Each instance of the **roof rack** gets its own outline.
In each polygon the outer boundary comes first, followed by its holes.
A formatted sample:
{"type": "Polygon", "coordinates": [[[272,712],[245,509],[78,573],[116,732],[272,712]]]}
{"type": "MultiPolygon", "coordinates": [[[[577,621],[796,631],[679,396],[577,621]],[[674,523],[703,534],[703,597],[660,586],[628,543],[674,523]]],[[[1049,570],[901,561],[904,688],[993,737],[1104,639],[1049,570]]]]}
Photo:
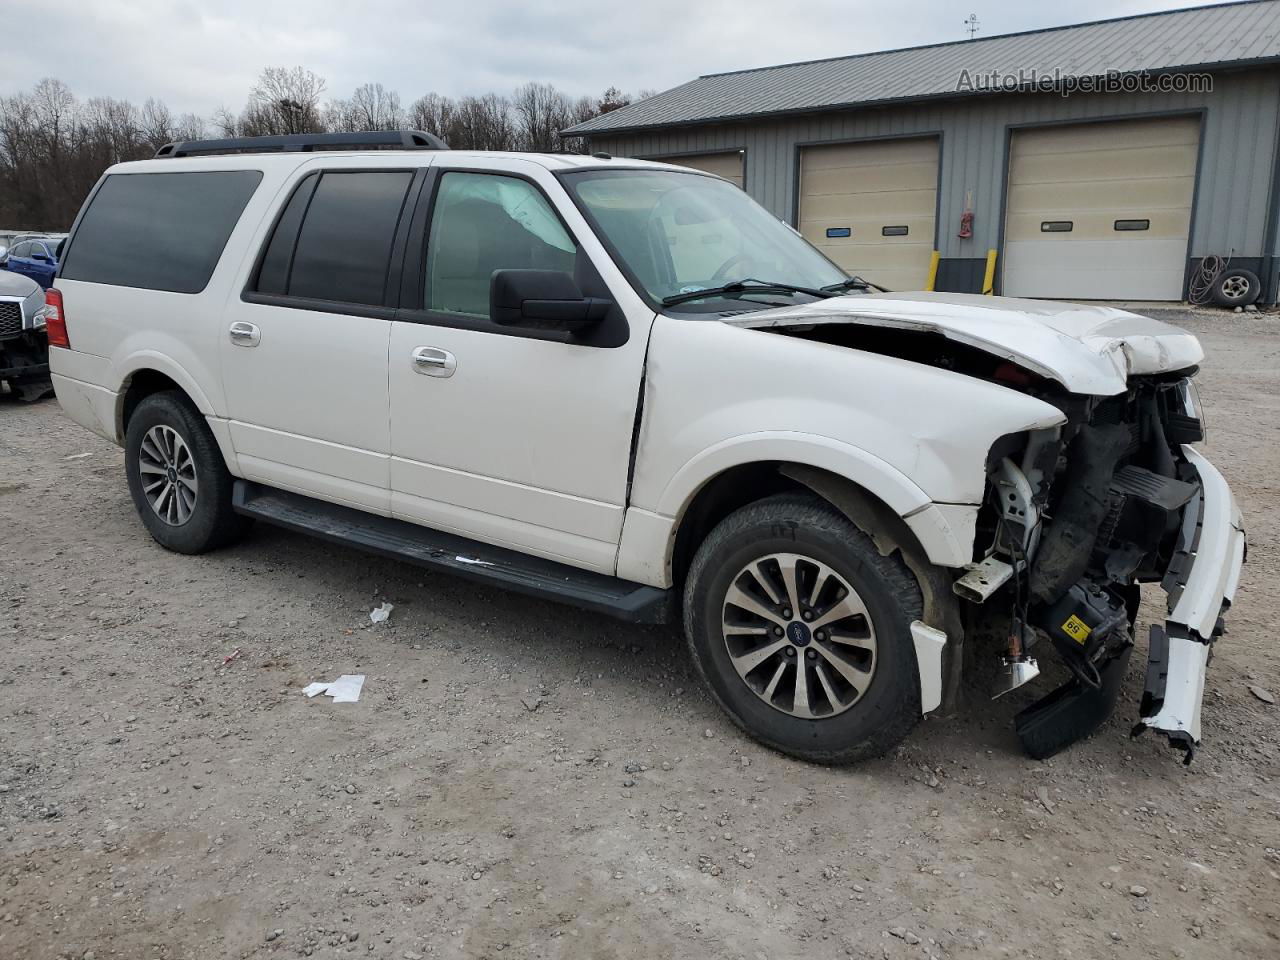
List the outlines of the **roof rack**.
{"type": "Polygon", "coordinates": [[[286,152],[313,152],[319,150],[337,150],[374,147],[393,147],[409,150],[448,150],[448,145],[437,136],[423,131],[403,130],[399,131],[365,131],[345,133],[313,133],[171,142],[159,148],[155,153],[154,158],[173,158],[212,154],[286,152]]]}

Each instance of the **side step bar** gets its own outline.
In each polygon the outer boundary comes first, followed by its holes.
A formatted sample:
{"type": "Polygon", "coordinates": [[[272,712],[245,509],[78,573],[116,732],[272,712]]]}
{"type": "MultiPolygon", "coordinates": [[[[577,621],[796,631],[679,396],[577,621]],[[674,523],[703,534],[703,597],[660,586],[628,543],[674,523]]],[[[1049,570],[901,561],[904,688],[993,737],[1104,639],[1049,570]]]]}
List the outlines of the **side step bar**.
{"type": "Polygon", "coordinates": [[[624,621],[643,624],[669,623],[673,618],[672,592],[592,572],[398,520],[372,514],[238,479],[233,486],[233,508],[238,512],[266,523],[467,579],[609,615],[624,621]]]}

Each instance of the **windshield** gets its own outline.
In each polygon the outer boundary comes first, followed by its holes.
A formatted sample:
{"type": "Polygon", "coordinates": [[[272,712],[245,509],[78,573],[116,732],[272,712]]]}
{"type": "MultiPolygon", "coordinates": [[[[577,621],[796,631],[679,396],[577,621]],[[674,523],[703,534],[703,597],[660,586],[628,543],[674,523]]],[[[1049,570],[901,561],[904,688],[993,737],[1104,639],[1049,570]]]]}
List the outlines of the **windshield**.
{"type": "MultiPolygon", "coordinates": [[[[657,170],[623,169],[569,173],[563,177],[569,190],[634,281],[655,301],[747,279],[815,289],[843,282],[848,276],[794,231],[759,206],[739,188],[723,180],[699,174],[657,170]]],[[[802,292],[740,290],[673,307],[682,310],[723,310],[727,299],[737,304],[797,303],[814,299],[802,292]]]]}

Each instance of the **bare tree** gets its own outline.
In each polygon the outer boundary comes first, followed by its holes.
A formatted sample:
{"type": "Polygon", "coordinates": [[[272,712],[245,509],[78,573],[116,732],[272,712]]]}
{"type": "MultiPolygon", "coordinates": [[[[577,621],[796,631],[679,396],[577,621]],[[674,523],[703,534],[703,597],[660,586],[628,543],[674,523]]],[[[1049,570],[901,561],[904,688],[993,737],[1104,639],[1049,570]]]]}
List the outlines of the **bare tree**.
{"type": "Polygon", "coordinates": [[[141,112],[140,119],[143,138],[155,149],[175,139],[175,127],[172,114],[168,107],[154,98],[149,98],[144,104],[141,112]]]}
{"type": "Polygon", "coordinates": [[[313,72],[298,66],[293,68],[271,67],[264,69],[250,94],[250,102],[246,110],[255,129],[260,128],[267,134],[288,134],[321,131],[320,98],[326,85],[324,80],[313,72]]]}
{"type": "Polygon", "coordinates": [[[350,100],[332,100],[326,109],[325,120],[330,130],[340,131],[396,130],[405,127],[406,117],[397,92],[387,90],[381,83],[366,83],[357,88],[350,100]]]}
{"type": "Polygon", "coordinates": [[[505,98],[491,93],[479,97],[471,96],[462,98],[459,102],[456,116],[447,141],[456,149],[493,150],[498,151],[514,149],[516,137],[510,102],[505,98]]]}
{"type": "Polygon", "coordinates": [[[207,120],[189,113],[176,118],[169,106],[153,97],[141,105],[100,96],[81,102],[59,79],[43,79],[31,90],[0,98],[0,225],[31,229],[66,229],[92,186],[108,166],[121,161],[146,158],[168,141],[201,139],[207,135],[233,137],[306,132],[394,129],[409,125],[436,134],[458,149],[503,150],[582,150],[582,139],[561,137],[563,129],[630,102],[631,98],[612,86],[601,97],[572,99],[548,84],[530,83],[519,88],[512,99],[491,93],[454,100],[431,92],[404,109],[397,93],[376,83],[363,84],[348,100],[321,101],[325,81],[306,69],[273,67],[262,71],[241,114],[220,106],[207,120]]]}
{"type": "Polygon", "coordinates": [[[450,127],[455,121],[457,107],[452,99],[432,92],[419,98],[410,106],[407,119],[411,128],[430,133],[447,140],[450,127]]]}
{"type": "Polygon", "coordinates": [[[516,89],[512,102],[518,122],[519,144],[522,149],[538,152],[555,152],[563,149],[559,132],[572,124],[572,104],[569,98],[550,84],[531,82],[516,89]]]}

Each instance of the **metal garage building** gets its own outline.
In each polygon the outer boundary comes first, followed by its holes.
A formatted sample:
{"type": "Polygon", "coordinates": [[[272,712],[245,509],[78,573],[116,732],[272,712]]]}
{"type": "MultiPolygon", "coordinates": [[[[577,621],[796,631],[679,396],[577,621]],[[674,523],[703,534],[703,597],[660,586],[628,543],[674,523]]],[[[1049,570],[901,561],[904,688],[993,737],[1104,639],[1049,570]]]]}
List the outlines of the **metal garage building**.
{"type": "Polygon", "coordinates": [[[1086,299],[1179,300],[1202,257],[1223,256],[1261,277],[1264,302],[1275,303],[1280,292],[1280,148],[1280,1],[1254,0],[929,46],[705,76],[566,131],[589,138],[591,151],[680,162],[731,178],[843,266],[891,289],[921,289],[927,282],[933,250],[940,251],[936,289],[979,293],[989,250],[997,250],[995,293],[1086,299]]]}

